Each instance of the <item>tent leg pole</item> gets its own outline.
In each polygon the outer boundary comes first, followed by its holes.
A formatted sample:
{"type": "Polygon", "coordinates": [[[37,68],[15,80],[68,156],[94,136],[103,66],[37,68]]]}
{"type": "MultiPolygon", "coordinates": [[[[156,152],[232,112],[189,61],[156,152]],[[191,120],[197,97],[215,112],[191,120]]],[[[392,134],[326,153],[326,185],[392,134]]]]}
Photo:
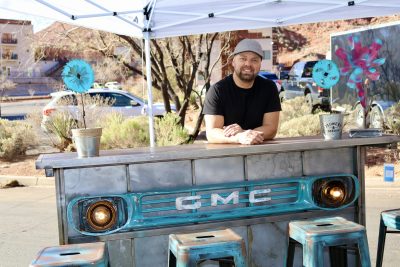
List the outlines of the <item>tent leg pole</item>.
{"type": "Polygon", "coordinates": [[[152,87],[151,66],[150,44],[149,32],[148,34],[148,32],[144,34],[145,46],[146,68],[147,83],[148,101],[148,111],[149,125],[150,147],[155,147],[155,142],[154,125],[153,108],[152,87]]]}

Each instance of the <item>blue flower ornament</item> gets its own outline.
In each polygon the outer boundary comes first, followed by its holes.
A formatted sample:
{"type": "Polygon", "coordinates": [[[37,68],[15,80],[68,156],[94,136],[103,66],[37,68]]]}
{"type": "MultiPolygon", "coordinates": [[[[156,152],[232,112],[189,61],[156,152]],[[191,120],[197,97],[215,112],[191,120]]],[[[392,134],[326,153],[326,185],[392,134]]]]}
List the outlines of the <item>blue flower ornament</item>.
{"type": "Polygon", "coordinates": [[[91,88],[94,81],[94,74],[93,70],[90,65],[85,60],[75,59],[68,62],[65,66],[62,72],[62,78],[67,88],[75,92],[79,93],[83,93],[87,91],[91,88]]]}
{"type": "Polygon", "coordinates": [[[338,68],[334,61],[328,60],[320,60],[314,65],[312,75],[314,82],[319,86],[326,89],[330,89],[333,86],[339,81],[340,75],[339,69],[338,68]]]}

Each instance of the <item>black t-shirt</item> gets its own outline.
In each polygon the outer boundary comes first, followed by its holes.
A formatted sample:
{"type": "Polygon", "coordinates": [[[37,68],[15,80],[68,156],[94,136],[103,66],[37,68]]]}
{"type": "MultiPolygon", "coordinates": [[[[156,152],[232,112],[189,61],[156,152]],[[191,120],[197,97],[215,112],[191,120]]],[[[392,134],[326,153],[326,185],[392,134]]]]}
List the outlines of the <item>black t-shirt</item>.
{"type": "Polygon", "coordinates": [[[243,130],[256,128],[262,126],[264,114],[281,110],[280,100],[276,85],[273,81],[257,76],[251,89],[244,89],[239,87],[234,83],[233,76],[228,76],[212,86],[207,93],[203,111],[203,114],[208,115],[220,115],[224,116],[224,126],[227,126],[236,123],[240,125],[243,130]]]}

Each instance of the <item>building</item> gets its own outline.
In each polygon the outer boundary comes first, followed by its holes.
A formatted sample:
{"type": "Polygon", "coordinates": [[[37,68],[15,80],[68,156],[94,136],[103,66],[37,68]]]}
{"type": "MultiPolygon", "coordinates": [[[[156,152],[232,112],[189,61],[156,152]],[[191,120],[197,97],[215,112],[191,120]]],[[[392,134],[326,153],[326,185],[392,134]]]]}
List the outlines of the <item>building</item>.
{"type": "Polygon", "coordinates": [[[33,34],[33,26],[30,21],[4,19],[0,19],[0,73],[4,74],[10,77],[14,77],[27,74],[31,69],[32,64],[34,64],[34,52],[32,48],[33,34]]]}

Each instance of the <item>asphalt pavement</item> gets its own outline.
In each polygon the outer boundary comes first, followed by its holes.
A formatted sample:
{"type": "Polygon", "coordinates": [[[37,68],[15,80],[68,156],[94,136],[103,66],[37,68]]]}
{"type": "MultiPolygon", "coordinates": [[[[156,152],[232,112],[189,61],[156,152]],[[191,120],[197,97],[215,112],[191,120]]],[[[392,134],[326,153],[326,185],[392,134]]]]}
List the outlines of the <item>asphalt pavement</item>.
{"type": "MultiPolygon", "coordinates": [[[[13,267],[28,266],[30,262],[42,248],[49,246],[54,246],[58,244],[58,236],[56,202],[55,195],[54,178],[43,178],[42,182],[37,185],[34,179],[26,179],[25,184],[31,183],[31,186],[6,189],[0,189],[0,267],[13,267]]],[[[399,208],[400,204],[400,180],[393,183],[383,182],[383,177],[372,177],[367,179],[366,190],[367,231],[368,235],[371,259],[374,267],[375,264],[380,212],[387,209],[399,208]]],[[[384,261],[383,267],[397,267],[400,259],[400,235],[392,235],[388,234],[386,243],[384,261]]]]}

